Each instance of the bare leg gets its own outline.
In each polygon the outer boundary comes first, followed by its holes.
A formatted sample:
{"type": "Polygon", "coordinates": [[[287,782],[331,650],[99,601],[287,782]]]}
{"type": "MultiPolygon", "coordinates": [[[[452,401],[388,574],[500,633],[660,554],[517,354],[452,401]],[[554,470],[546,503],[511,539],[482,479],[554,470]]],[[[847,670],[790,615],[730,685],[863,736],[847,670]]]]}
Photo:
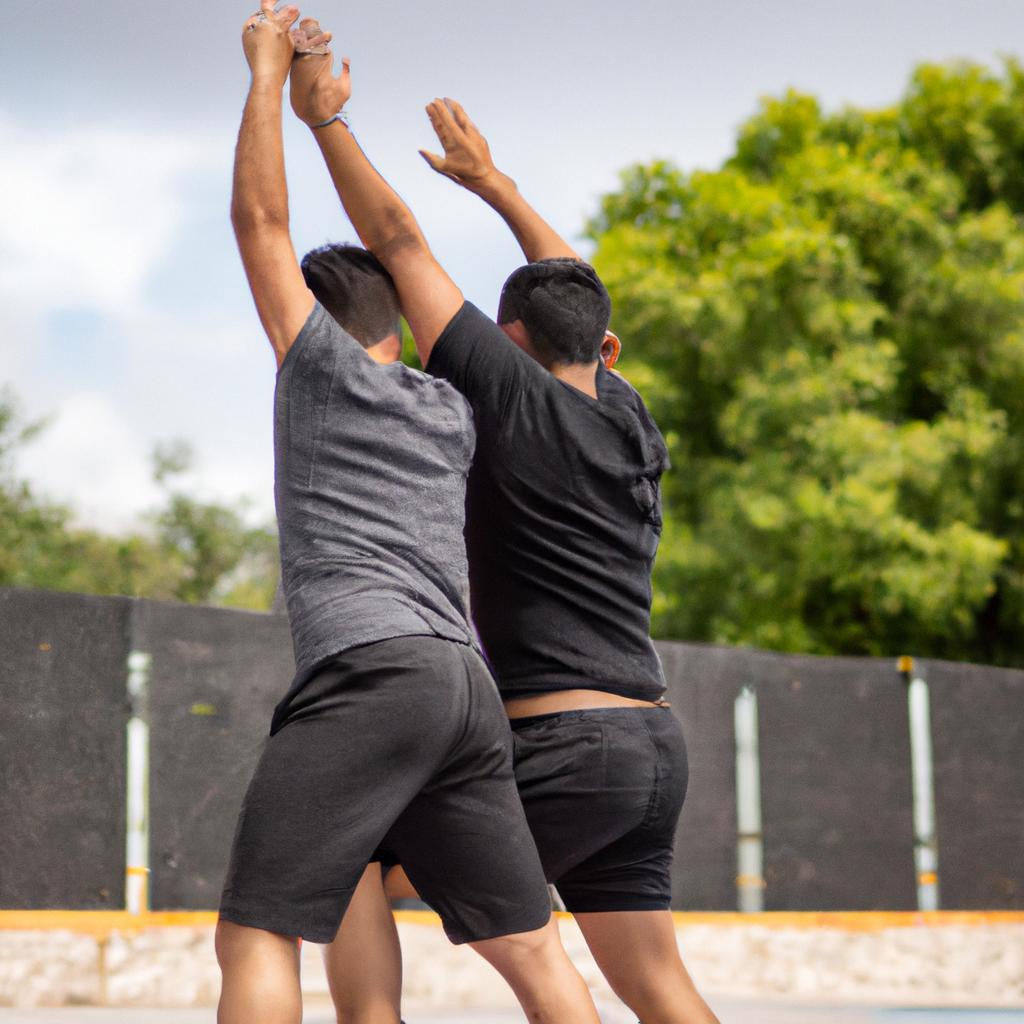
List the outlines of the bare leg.
{"type": "Polygon", "coordinates": [[[419,894],[413,886],[402,867],[398,865],[388,871],[384,880],[385,891],[389,900],[394,901],[400,899],[420,899],[419,894]]]}
{"type": "Polygon", "coordinates": [[[351,899],[336,937],[324,950],[325,969],[339,1024],[399,1024],[402,975],[401,948],[389,902],[383,888],[380,863],[371,863],[366,869],[351,899]]]}
{"type": "Polygon", "coordinates": [[[223,977],[222,989],[217,1016],[218,1024],[300,1024],[302,1016],[298,944],[297,939],[220,920],[216,933],[216,950],[223,977]]]}
{"type": "Polygon", "coordinates": [[[562,946],[554,918],[544,927],[538,930],[472,943],[472,947],[501,974],[512,988],[531,1024],[599,1024],[599,1019],[588,989],[562,946]]]}
{"type": "Polygon", "coordinates": [[[639,1017],[641,1024],[719,1024],[717,1018],[699,994],[683,963],[679,952],[673,919],[669,911],[624,911],[619,912],[575,914],[575,918],[599,967],[617,996],[639,1017]]]}

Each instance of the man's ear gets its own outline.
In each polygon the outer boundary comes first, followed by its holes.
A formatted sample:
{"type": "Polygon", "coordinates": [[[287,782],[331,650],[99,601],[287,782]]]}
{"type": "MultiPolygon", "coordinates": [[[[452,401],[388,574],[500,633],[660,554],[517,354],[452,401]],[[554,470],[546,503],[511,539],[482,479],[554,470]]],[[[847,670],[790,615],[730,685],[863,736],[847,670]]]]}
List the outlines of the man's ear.
{"type": "Polygon", "coordinates": [[[521,320],[516,320],[509,322],[499,324],[500,329],[519,347],[533,356],[533,350],[527,330],[521,320]]]}
{"type": "Polygon", "coordinates": [[[605,338],[602,344],[600,352],[600,357],[607,370],[613,369],[621,353],[621,342],[617,335],[610,331],[605,331],[605,338]]]}

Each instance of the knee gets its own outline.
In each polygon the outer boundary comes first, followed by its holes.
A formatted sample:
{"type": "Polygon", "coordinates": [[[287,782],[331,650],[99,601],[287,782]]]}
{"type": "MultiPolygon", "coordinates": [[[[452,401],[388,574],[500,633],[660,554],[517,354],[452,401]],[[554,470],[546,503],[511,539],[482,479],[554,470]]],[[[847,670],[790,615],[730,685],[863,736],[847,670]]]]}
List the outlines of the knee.
{"type": "Polygon", "coordinates": [[[532,931],[512,934],[472,944],[474,948],[489,960],[499,960],[506,963],[517,963],[541,960],[561,951],[561,944],[556,922],[553,916],[546,925],[532,931]]]}
{"type": "Polygon", "coordinates": [[[291,966],[292,962],[298,963],[298,939],[226,921],[220,920],[216,927],[214,940],[217,959],[222,970],[242,965],[271,970],[283,965],[291,966]]]}
{"type": "Polygon", "coordinates": [[[239,943],[238,926],[220,919],[217,924],[215,932],[215,951],[218,963],[222,970],[229,966],[238,949],[239,943]]]}

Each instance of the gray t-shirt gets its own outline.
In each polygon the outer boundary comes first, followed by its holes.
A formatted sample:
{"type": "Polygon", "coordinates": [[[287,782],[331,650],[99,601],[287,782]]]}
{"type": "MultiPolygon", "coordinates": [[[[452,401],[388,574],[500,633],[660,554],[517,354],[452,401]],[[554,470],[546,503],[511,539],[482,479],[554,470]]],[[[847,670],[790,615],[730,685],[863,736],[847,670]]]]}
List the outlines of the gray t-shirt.
{"type": "Polygon", "coordinates": [[[283,585],[297,662],[293,694],[324,659],[354,646],[405,635],[431,635],[467,644],[475,643],[468,621],[468,576],[463,532],[465,487],[475,445],[472,412],[466,400],[449,384],[398,363],[381,366],[317,303],[279,370],[275,394],[275,496],[279,528],[283,585]]]}

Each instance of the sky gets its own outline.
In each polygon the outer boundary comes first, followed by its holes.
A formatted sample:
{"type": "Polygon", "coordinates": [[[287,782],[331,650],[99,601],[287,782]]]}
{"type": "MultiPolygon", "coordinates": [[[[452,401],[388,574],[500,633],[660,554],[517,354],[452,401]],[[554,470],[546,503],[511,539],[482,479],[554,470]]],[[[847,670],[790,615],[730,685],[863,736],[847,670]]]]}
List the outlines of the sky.
{"type": "MultiPolygon", "coordinates": [[[[18,8],[22,28],[0,34],[0,386],[16,396],[27,418],[46,418],[49,428],[18,457],[17,469],[40,493],[73,506],[79,522],[110,531],[126,529],[160,501],[149,470],[154,444],[180,438],[193,444],[198,463],[189,483],[204,499],[249,502],[253,520],[271,518],[273,358],[253,310],[227,219],[233,147],[249,78],[238,39],[249,5],[191,0],[157,4],[109,0],[100,7],[78,0],[26,0],[18,8]]],[[[501,283],[521,258],[499,219],[474,197],[428,170],[416,150],[437,147],[423,108],[436,95],[459,98],[489,140],[495,160],[554,226],[574,242],[623,168],[664,157],[687,169],[717,167],[731,152],[736,130],[762,97],[793,87],[816,94],[827,107],[888,105],[899,97],[916,62],[967,58],[995,65],[1002,53],[1024,53],[1023,0],[671,0],[519,0],[517,4],[320,1],[304,10],[334,32],[336,52],[352,58],[353,96],[348,108],[363,149],[416,213],[436,255],[470,300],[493,314],[501,283]]],[[[355,241],[312,141],[286,109],[285,140],[293,238],[298,252],[330,240],[355,241]]]]}

